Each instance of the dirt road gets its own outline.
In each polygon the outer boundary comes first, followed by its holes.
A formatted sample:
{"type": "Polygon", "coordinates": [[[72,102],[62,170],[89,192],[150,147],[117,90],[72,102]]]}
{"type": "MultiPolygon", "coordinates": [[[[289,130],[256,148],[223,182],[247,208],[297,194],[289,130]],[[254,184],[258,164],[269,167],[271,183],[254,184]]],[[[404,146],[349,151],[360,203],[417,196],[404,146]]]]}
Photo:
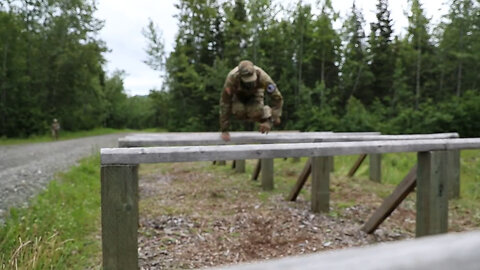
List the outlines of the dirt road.
{"type": "Polygon", "coordinates": [[[52,180],[55,173],[63,171],[76,164],[79,159],[98,153],[100,147],[115,147],[117,144],[117,139],[127,134],[111,134],[109,135],[95,136],[63,141],[20,145],[0,146],[0,224],[2,224],[9,208],[13,206],[23,206],[27,205],[30,198],[37,194],[47,186],[48,182],[52,180]]]}

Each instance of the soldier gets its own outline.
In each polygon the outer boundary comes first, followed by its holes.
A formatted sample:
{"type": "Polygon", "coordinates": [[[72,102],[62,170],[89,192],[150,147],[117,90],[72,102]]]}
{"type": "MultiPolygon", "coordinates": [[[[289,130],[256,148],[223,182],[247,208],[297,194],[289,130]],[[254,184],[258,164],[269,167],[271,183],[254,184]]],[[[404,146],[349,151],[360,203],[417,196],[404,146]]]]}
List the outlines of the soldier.
{"type": "Polygon", "coordinates": [[[250,61],[246,60],[240,62],[238,66],[231,70],[227,76],[222,93],[220,101],[220,126],[222,134],[222,139],[226,141],[230,141],[229,129],[231,113],[240,120],[255,121],[260,123],[259,130],[262,133],[268,133],[271,129],[273,124],[277,125],[281,122],[280,118],[282,113],[283,99],[281,94],[276,85],[267,73],[260,68],[256,66],[250,61]],[[265,92],[270,96],[272,107],[264,104],[264,98],[265,92]]]}
{"type": "Polygon", "coordinates": [[[59,129],[60,131],[60,125],[57,119],[53,119],[53,121],[51,125],[51,130],[53,139],[56,140],[58,139],[59,129]]]}

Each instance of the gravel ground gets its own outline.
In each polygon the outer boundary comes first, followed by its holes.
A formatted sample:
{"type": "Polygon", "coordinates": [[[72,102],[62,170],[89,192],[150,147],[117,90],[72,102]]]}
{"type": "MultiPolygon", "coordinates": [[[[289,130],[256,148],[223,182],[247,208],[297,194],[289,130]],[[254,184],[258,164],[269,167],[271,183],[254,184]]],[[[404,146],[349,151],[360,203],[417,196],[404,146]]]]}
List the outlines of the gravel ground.
{"type": "Polygon", "coordinates": [[[79,159],[98,153],[99,149],[103,147],[115,147],[117,144],[117,139],[127,134],[111,134],[109,135],[95,136],[78,139],[43,143],[5,146],[0,146],[0,224],[3,223],[10,207],[23,207],[27,205],[30,198],[37,194],[46,187],[49,181],[53,179],[55,173],[63,171],[76,164],[79,159]]]}

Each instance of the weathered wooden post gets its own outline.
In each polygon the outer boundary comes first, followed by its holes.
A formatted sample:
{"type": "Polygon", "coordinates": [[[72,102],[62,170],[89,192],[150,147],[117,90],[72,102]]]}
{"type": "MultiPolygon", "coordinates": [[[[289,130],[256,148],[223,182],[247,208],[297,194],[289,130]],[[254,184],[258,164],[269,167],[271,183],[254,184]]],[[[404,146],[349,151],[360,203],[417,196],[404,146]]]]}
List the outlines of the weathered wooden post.
{"type": "Polygon", "coordinates": [[[369,154],[369,176],[370,180],[376,182],[380,183],[381,181],[381,154],[369,154]]]}
{"type": "Polygon", "coordinates": [[[447,163],[448,171],[448,177],[447,179],[448,183],[447,187],[448,193],[448,198],[451,199],[455,199],[460,197],[460,150],[451,150],[447,152],[448,158],[448,165],[447,163]]]}
{"type": "Polygon", "coordinates": [[[245,160],[235,160],[235,172],[240,173],[244,173],[245,171],[245,160]]]}
{"type": "Polygon", "coordinates": [[[273,159],[261,159],[261,171],[262,177],[261,182],[262,180],[262,186],[263,190],[273,190],[274,188],[274,175],[273,177],[274,169],[273,171],[274,164],[273,159]]]}
{"type": "Polygon", "coordinates": [[[138,218],[139,214],[138,207],[138,165],[103,165],[101,168],[101,209],[102,233],[103,269],[138,269],[138,255],[137,244],[138,218]]]}
{"type": "Polygon", "coordinates": [[[312,157],[311,160],[312,181],[311,192],[311,207],[313,212],[329,212],[329,205],[330,195],[329,191],[330,175],[330,157],[312,157]]]}
{"type": "Polygon", "coordinates": [[[448,172],[447,163],[448,155],[447,151],[433,151],[431,152],[418,152],[418,159],[417,182],[417,206],[416,229],[416,236],[418,237],[443,233],[447,232],[448,226],[448,197],[447,182],[448,172]]]}

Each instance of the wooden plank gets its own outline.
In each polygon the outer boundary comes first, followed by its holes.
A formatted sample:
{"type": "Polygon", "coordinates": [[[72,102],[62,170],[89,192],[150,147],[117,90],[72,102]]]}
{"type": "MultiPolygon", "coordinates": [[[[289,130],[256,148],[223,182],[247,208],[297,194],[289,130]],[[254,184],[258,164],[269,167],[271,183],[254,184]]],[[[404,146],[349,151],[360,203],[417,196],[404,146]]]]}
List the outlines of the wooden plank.
{"type": "Polygon", "coordinates": [[[245,173],[245,160],[237,160],[233,161],[235,162],[235,172],[238,173],[245,173]]]}
{"type": "Polygon", "coordinates": [[[352,177],[356,172],[365,159],[367,155],[365,154],[361,154],[352,167],[349,171],[347,175],[348,177],[352,177]]]}
{"type": "Polygon", "coordinates": [[[311,173],[311,158],[309,158],[306,163],[300,175],[297,180],[296,184],[295,184],[287,198],[288,201],[295,201],[298,196],[298,195],[306,182],[311,173]]]}
{"type": "Polygon", "coordinates": [[[262,170],[261,168],[262,174],[262,178],[261,183],[263,190],[267,190],[266,191],[275,189],[274,188],[274,168],[273,170],[274,164],[273,159],[262,159],[261,162],[262,170]]]}
{"type": "Polygon", "coordinates": [[[258,159],[258,160],[256,164],[255,168],[252,175],[252,180],[254,181],[258,180],[258,177],[261,171],[261,159],[258,159]]]}
{"type": "Polygon", "coordinates": [[[392,194],[385,199],[382,204],[374,213],[364,225],[361,230],[369,234],[374,232],[378,227],[400,204],[408,195],[411,192],[415,189],[417,176],[417,165],[415,165],[409,172],[401,182],[395,189],[392,194]]]}
{"type": "Polygon", "coordinates": [[[480,257],[477,253],[480,249],[480,231],[472,231],[474,232],[453,233],[423,238],[398,241],[365,246],[316,253],[255,262],[246,263],[228,266],[223,266],[213,269],[238,270],[290,270],[294,269],[311,270],[325,269],[330,270],[351,270],[355,269],[370,270],[386,269],[391,270],[403,270],[407,269],[424,270],[448,270],[452,269],[461,270],[476,270],[480,264],[480,257]]]}
{"type": "Polygon", "coordinates": [[[316,213],[323,212],[328,212],[329,210],[330,193],[329,188],[330,180],[330,176],[329,157],[312,157],[311,165],[312,167],[312,179],[311,202],[311,206],[312,212],[316,213]]]}
{"type": "Polygon", "coordinates": [[[124,165],[110,165],[101,167],[101,209],[102,231],[102,241],[103,269],[138,269],[137,233],[138,229],[138,166],[124,165]]]}
{"type": "Polygon", "coordinates": [[[448,172],[447,170],[448,176],[447,180],[448,182],[448,198],[451,199],[456,199],[460,197],[460,150],[452,150],[447,152],[448,158],[448,166],[447,164],[448,172]]]}
{"type": "Polygon", "coordinates": [[[446,151],[434,151],[430,152],[418,152],[417,190],[417,206],[416,229],[416,236],[418,237],[448,232],[448,206],[447,175],[447,155],[446,151]]]}
{"type": "Polygon", "coordinates": [[[257,133],[248,135],[242,134],[231,134],[231,140],[227,142],[221,140],[220,133],[214,134],[203,134],[196,135],[186,134],[180,135],[167,133],[155,136],[127,136],[118,140],[120,147],[135,147],[158,146],[183,146],[206,145],[222,145],[245,144],[260,144],[287,143],[300,143],[323,142],[352,141],[377,141],[402,140],[437,139],[458,138],[458,133],[423,134],[401,135],[385,135],[365,134],[367,135],[324,133],[314,133],[306,132],[304,133],[284,133],[274,134],[276,133],[263,134],[257,133]]]}
{"type": "Polygon", "coordinates": [[[370,154],[369,157],[369,178],[371,181],[380,183],[381,181],[381,154],[370,154]]]}
{"type": "Polygon", "coordinates": [[[172,147],[125,148],[105,148],[101,149],[101,160],[102,164],[135,164],[148,163],[171,162],[207,161],[218,160],[249,159],[277,158],[288,157],[305,157],[362,154],[406,152],[417,152],[441,150],[466,149],[476,149],[480,148],[480,138],[471,138],[469,139],[443,139],[387,141],[343,142],[319,143],[275,144],[251,145],[196,146],[172,147]]]}

